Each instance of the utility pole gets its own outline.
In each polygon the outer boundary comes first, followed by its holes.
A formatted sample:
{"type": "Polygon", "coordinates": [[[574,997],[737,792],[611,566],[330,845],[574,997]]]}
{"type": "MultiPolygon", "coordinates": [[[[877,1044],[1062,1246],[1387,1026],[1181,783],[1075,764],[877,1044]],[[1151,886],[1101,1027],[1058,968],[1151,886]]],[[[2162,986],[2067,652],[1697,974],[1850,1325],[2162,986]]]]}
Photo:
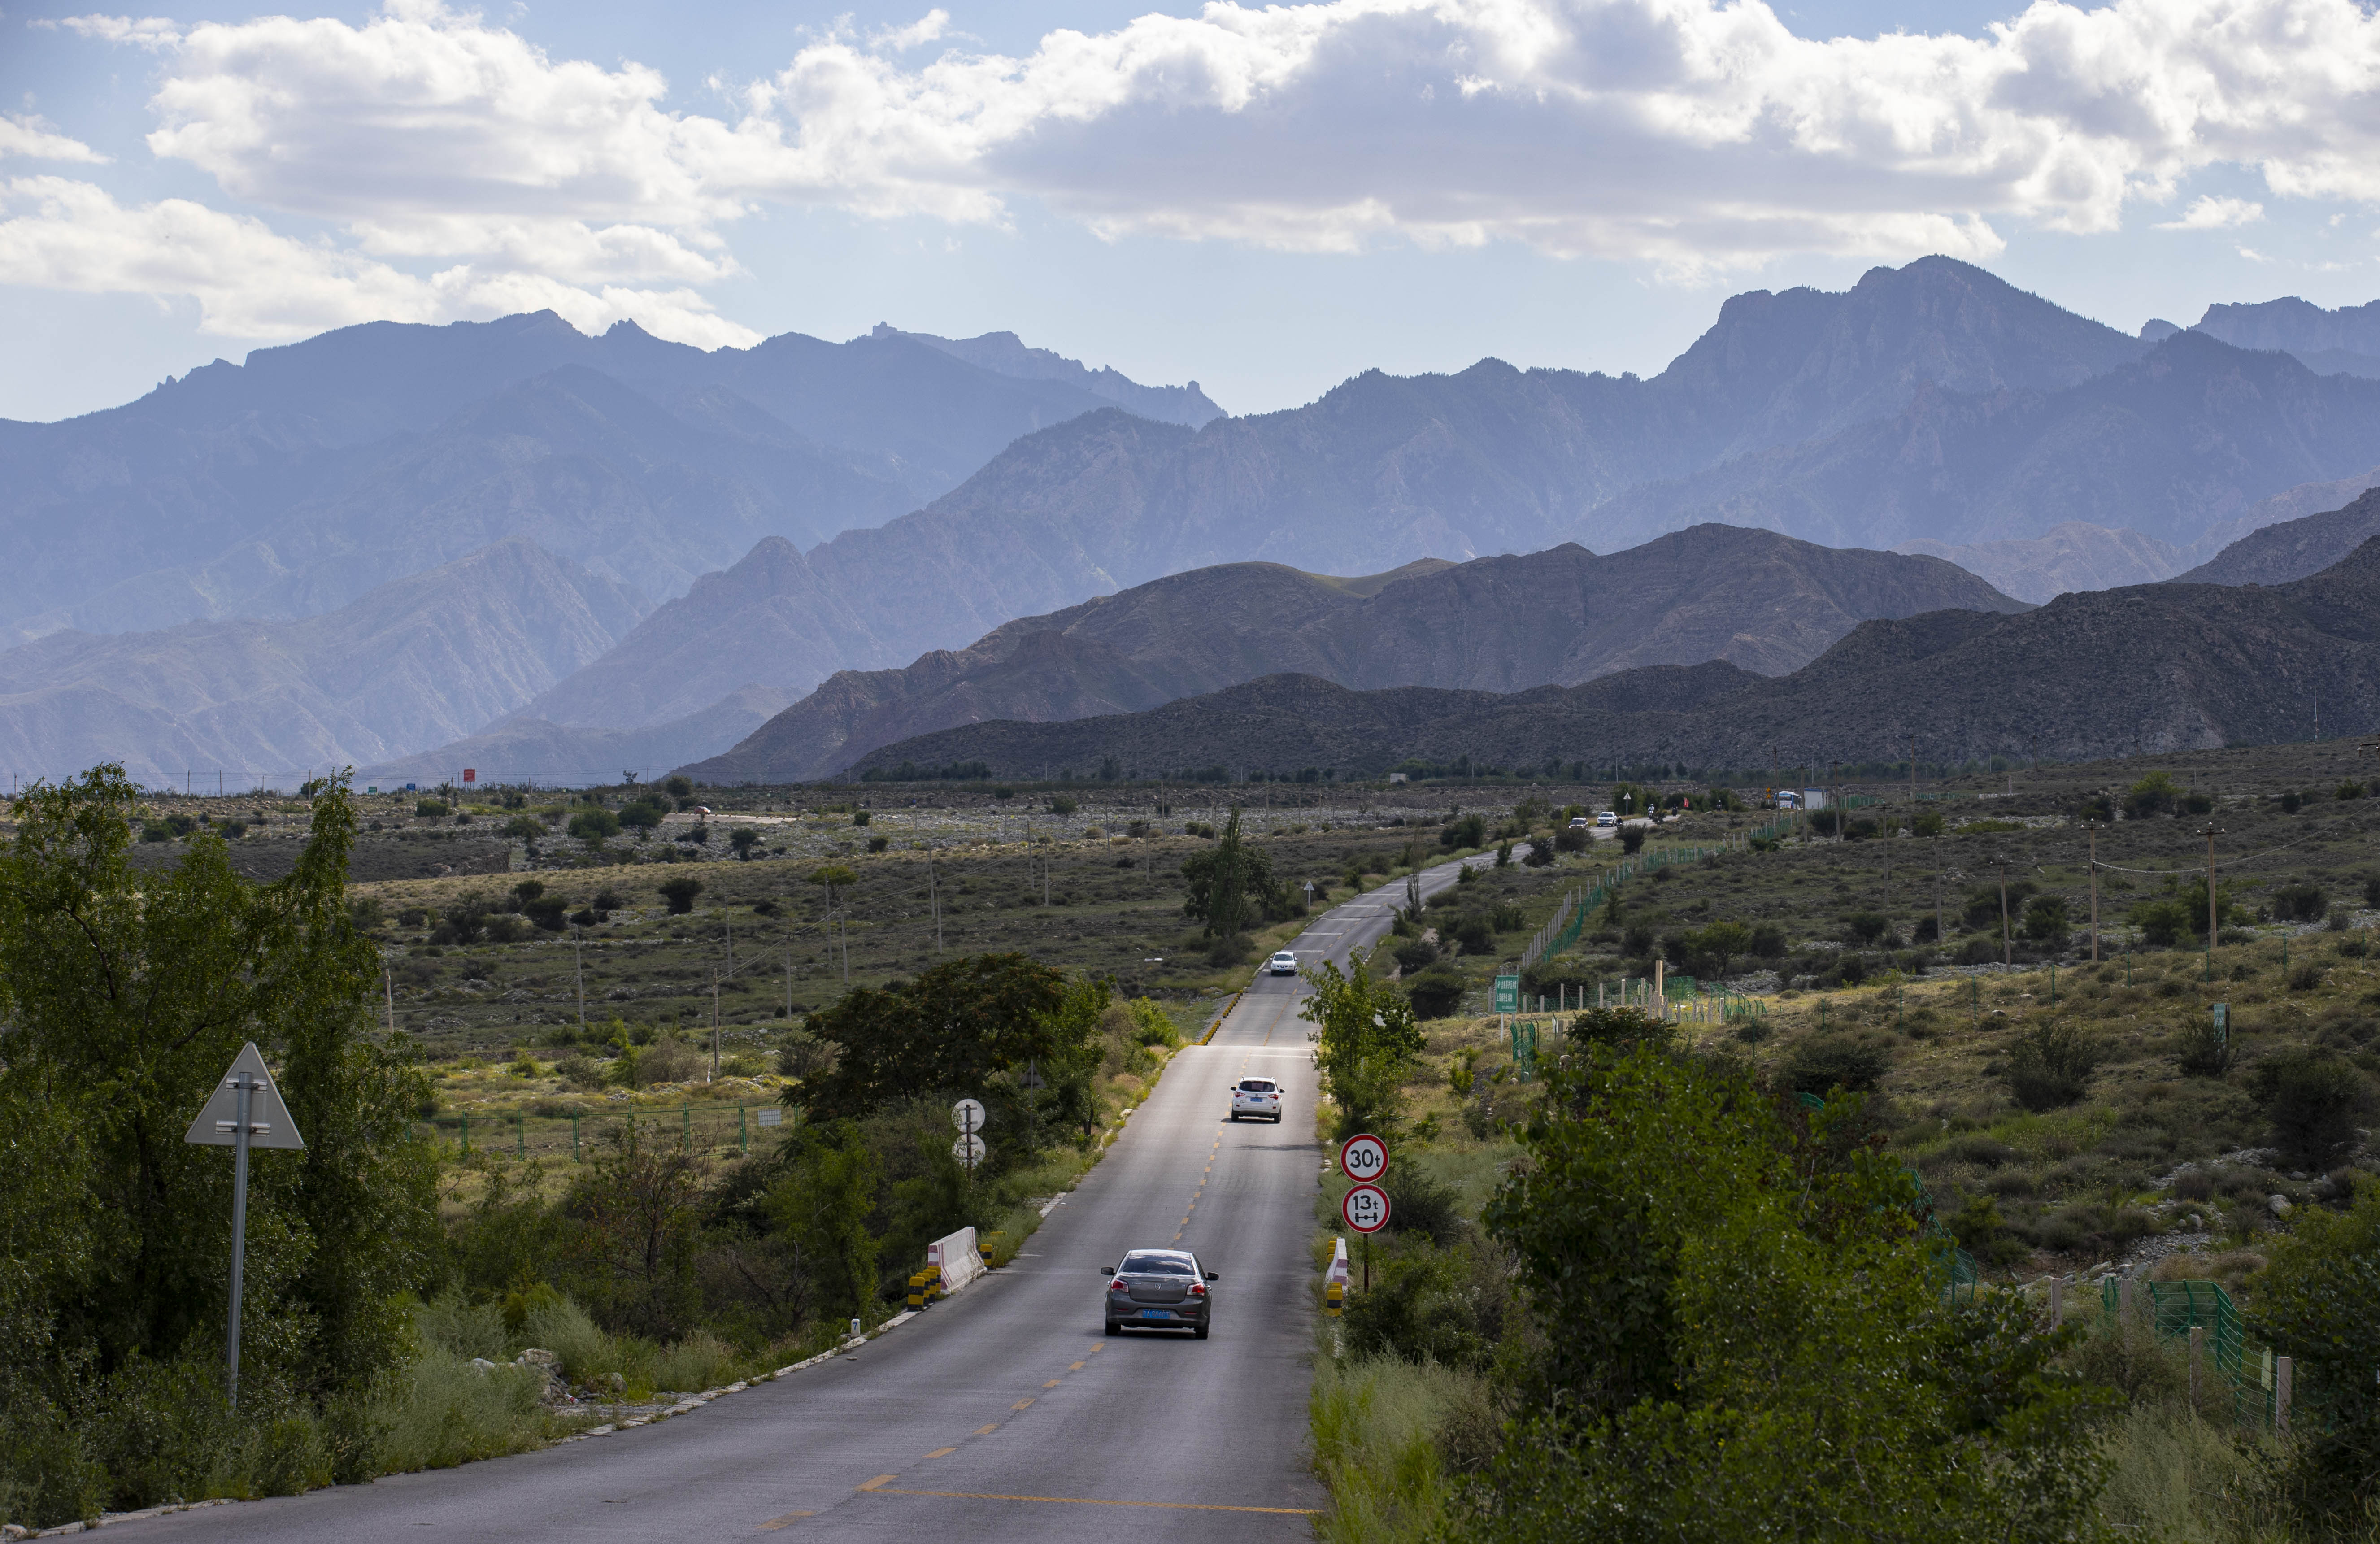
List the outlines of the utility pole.
{"type": "Polygon", "coordinates": [[[719,981],[718,974],[714,971],[710,987],[711,1002],[712,1036],[710,1069],[707,1082],[715,1081],[719,1071],[720,1056],[719,981]]]}
{"type": "Polygon", "coordinates": [[[2095,857],[2095,839],[2099,822],[2091,821],[2085,823],[2089,834],[2090,851],[2089,866],[2091,915],[2090,919],[2090,937],[2091,959],[2095,964],[2098,962],[2100,942],[2099,923],[2098,870],[2095,857]]]}
{"type": "Polygon", "coordinates": [[[929,900],[931,905],[936,939],[935,947],[938,954],[943,950],[942,932],[939,911],[938,884],[934,862],[929,855],[929,900]]]}
{"type": "Polygon", "coordinates": [[[1845,825],[1845,816],[1840,775],[1840,762],[1837,760],[1831,764],[1829,781],[1831,785],[1836,841],[1840,844],[1846,839],[1845,825]]]}
{"type": "Polygon", "coordinates": [[[2208,893],[2209,936],[2206,959],[2206,977],[2211,979],[2213,951],[2218,940],[2218,906],[2216,898],[2214,839],[2221,831],[2211,823],[2200,833],[2207,839],[2206,881],[2208,893]]]}
{"type": "Polygon", "coordinates": [[[2003,922],[2003,966],[2012,966],[2012,933],[2007,892],[2006,872],[2006,859],[2003,854],[1998,859],[1998,881],[2000,906],[2003,922]]]}

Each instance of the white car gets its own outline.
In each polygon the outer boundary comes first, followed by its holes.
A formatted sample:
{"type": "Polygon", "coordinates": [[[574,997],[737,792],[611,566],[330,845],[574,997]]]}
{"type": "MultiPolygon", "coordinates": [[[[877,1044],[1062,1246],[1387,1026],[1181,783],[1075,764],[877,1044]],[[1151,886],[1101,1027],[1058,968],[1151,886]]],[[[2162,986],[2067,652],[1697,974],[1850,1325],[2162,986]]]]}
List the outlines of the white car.
{"type": "Polygon", "coordinates": [[[1588,818],[1584,815],[1572,817],[1569,822],[1569,828],[1575,830],[1581,830],[1587,829],[1590,824],[1588,818]]]}
{"type": "Polygon", "coordinates": [[[1281,951],[1271,956],[1268,967],[1270,974],[1278,976],[1297,974],[1298,968],[1297,956],[1291,951],[1281,951]]]}
{"type": "Polygon", "coordinates": [[[1278,1125],[1281,1119],[1281,1098],[1278,1084],[1274,1080],[1258,1077],[1243,1078],[1232,1090],[1231,1118],[1234,1123],[1245,1115],[1257,1118],[1269,1118],[1278,1125]]]}
{"type": "Polygon", "coordinates": [[[1599,828],[1609,828],[1618,826],[1618,817],[1614,811],[1605,810],[1598,813],[1595,823],[1599,828]]]}

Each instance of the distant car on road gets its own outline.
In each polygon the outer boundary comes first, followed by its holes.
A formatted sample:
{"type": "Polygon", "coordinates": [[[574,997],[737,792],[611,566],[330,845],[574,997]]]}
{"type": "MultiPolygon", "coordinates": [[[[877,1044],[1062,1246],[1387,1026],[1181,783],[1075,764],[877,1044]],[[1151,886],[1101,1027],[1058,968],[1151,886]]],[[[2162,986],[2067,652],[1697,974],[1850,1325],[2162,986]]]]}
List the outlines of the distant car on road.
{"type": "Polygon", "coordinates": [[[1192,1252],[1168,1249],[1148,1249],[1129,1251],[1117,1267],[1101,1267],[1101,1273],[1111,1279],[1104,1293],[1103,1319],[1105,1331],[1112,1336],[1126,1327],[1141,1328],[1190,1329],[1196,1339],[1208,1338],[1213,1300],[1208,1284],[1219,1280],[1217,1273],[1203,1270],[1192,1252]]]}
{"type": "Polygon", "coordinates": [[[1235,1122],[1245,1115],[1269,1119],[1278,1125],[1282,1118],[1280,1087],[1274,1080],[1257,1077],[1243,1078],[1232,1091],[1231,1119],[1235,1122]]]}
{"type": "Polygon", "coordinates": [[[1569,822],[1570,829],[1581,830],[1589,828],[1590,822],[1587,817],[1584,815],[1572,817],[1569,822]]]}
{"type": "Polygon", "coordinates": [[[1619,822],[1616,813],[1608,809],[1597,813],[1595,823],[1597,828],[1615,828],[1619,822]]]}
{"type": "Polygon", "coordinates": [[[1268,968],[1272,975],[1296,975],[1298,968],[1297,957],[1293,952],[1285,950],[1276,953],[1269,960],[1268,968]]]}

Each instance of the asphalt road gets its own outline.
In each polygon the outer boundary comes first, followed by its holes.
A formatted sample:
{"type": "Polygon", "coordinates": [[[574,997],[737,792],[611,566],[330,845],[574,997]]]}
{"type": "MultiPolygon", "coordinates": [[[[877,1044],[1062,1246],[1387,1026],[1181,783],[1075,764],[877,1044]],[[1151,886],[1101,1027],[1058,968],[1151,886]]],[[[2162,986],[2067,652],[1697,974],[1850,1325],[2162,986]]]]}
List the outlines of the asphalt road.
{"type": "MultiPolygon", "coordinates": [[[[1310,1472],[1307,1432],[1314,1205],[1323,1157],[1311,1119],[1318,1093],[1297,978],[1259,976],[1206,1046],[1184,1048],[1103,1161],[1054,1211],[1014,1263],[854,1353],[651,1426],[517,1456],[283,1499],[183,1513],[109,1527],[124,1542],[191,1538],[366,1544],[708,1538],[1057,1539],[1304,1539],[1325,1496],[1310,1472]],[[1211,1338],[1201,1343],[1182,1332],[1104,1334],[1099,1270],[1131,1247],[1180,1244],[1218,1273],[1211,1338]],[[1287,1095],[1281,1125],[1229,1122],[1229,1087],[1251,1073],[1275,1076],[1287,1095]]],[[[1402,886],[1389,886],[1323,914],[1295,943],[1303,963],[1336,959],[1387,931],[1402,886]]],[[[1424,876],[1430,893],[1453,881],[1451,863],[1424,876]]]]}

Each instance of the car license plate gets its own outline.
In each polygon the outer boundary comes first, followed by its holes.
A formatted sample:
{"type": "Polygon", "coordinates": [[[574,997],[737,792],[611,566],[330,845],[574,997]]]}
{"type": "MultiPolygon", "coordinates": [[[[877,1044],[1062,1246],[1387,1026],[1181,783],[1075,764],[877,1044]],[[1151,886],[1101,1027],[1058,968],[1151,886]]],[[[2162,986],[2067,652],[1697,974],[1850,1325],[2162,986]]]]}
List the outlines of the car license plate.
{"type": "Polygon", "coordinates": [[[1144,1308],[1138,1313],[1141,1319],[1150,1320],[1167,1320],[1172,1318],[1172,1311],[1164,1309],[1144,1308]]]}

